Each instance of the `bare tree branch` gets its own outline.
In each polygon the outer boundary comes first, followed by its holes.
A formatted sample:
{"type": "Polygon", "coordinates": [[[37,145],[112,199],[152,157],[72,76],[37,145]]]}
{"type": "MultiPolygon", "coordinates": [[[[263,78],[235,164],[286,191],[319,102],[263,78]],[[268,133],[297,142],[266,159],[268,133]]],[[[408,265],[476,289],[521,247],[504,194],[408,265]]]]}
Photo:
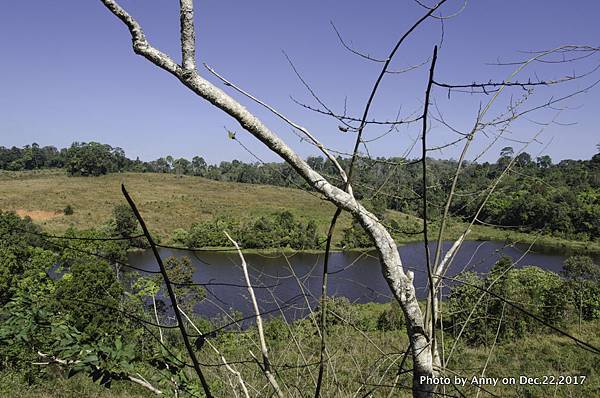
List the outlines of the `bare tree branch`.
{"type": "MultiPolygon", "coordinates": [[[[448,0],[441,0],[424,15],[411,26],[400,38],[396,43],[385,62],[366,103],[360,125],[357,131],[357,135],[354,147],[353,154],[358,152],[358,148],[361,142],[362,134],[365,127],[371,105],[376,94],[379,86],[391,62],[401,45],[410,34],[436,10],[448,0]]],[[[353,155],[348,170],[348,178],[351,179],[354,164],[357,158],[353,155]]]]}
{"type": "Polygon", "coordinates": [[[248,289],[255,312],[261,350],[263,362],[262,363],[261,369],[274,389],[279,398],[283,398],[284,396],[278,384],[271,371],[271,366],[268,354],[268,351],[264,335],[262,319],[256,298],[251,284],[245,259],[236,241],[232,239],[230,235],[225,230],[224,232],[227,237],[237,249],[246,282],[248,286],[248,289]]]}
{"type": "Polygon", "coordinates": [[[303,133],[334,165],[347,187],[346,191],[352,195],[352,189],[349,183],[345,172],[335,157],[331,155],[324,145],[315,138],[313,134],[304,127],[294,122],[271,106],[260,100],[232,83],[223,77],[208,65],[204,64],[207,70],[222,81],[226,85],[234,89],[264,107],[283,120],[295,129],[303,133]]]}
{"type": "MultiPolygon", "coordinates": [[[[422,200],[423,222],[423,233],[425,253],[426,267],[429,284],[431,303],[433,307],[433,301],[435,296],[434,291],[434,287],[433,272],[430,257],[428,231],[428,202],[427,195],[428,191],[427,186],[427,125],[431,91],[434,79],[434,74],[437,57],[438,46],[435,46],[433,51],[432,60],[429,73],[429,77],[425,95],[425,99],[422,120],[422,130],[421,134],[422,148],[422,170],[423,192],[422,200]]],[[[428,331],[432,348],[432,352],[436,352],[435,327],[431,327],[428,331]]],[[[435,326],[435,314],[432,314],[433,324],[435,326]]]]}
{"type": "MultiPolygon", "coordinates": [[[[317,113],[332,117],[336,119],[341,120],[348,122],[362,122],[362,119],[360,118],[349,116],[345,113],[341,115],[333,112],[327,109],[325,110],[308,105],[299,101],[293,97],[291,97],[291,100],[298,105],[304,108],[317,113]]],[[[373,119],[363,122],[367,125],[397,125],[413,123],[420,120],[420,116],[416,118],[404,120],[405,119],[391,120],[379,120],[373,119]]],[[[354,132],[357,128],[353,127],[354,132]]]]}
{"type": "MultiPolygon", "coordinates": [[[[52,364],[65,365],[69,365],[76,364],[82,362],[79,360],[66,360],[55,357],[38,351],[37,354],[41,357],[47,359],[42,362],[33,362],[32,365],[48,365],[52,364]]],[[[162,391],[155,387],[144,378],[141,374],[137,373],[137,377],[126,374],[125,377],[126,379],[139,385],[158,395],[162,395],[164,393],[162,391]]]]}
{"type": "Polygon", "coordinates": [[[180,0],[180,20],[182,59],[182,67],[186,70],[196,70],[195,51],[196,47],[195,38],[194,17],[193,0],[180,0]]]}
{"type": "Polygon", "coordinates": [[[199,378],[207,398],[211,398],[212,396],[209,386],[205,378],[192,346],[190,342],[178,308],[177,300],[161,257],[151,235],[148,230],[144,221],[135,204],[126,189],[124,185],[121,185],[121,190],[133,212],[141,227],[145,236],[151,247],[154,255],[158,264],[164,281],[166,286],[169,298],[174,309],[175,316],[177,320],[177,326],[179,327],[185,346],[192,361],[194,369],[199,378]]]}

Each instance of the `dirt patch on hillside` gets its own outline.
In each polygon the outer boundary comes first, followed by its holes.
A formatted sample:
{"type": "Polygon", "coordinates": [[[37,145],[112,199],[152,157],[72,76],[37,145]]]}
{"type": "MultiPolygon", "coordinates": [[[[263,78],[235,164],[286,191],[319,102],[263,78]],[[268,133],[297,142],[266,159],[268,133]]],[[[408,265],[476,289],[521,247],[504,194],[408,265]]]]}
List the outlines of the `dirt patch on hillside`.
{"type": "Polygon", "coordinates": [[[26,217],[26,216],[30,217],[34,221],[44,221],[61,216],[64,213],[60,212],[55,212],[39,210],[34,210],[16,209],[16,214],[21,217],[26,217]]]}

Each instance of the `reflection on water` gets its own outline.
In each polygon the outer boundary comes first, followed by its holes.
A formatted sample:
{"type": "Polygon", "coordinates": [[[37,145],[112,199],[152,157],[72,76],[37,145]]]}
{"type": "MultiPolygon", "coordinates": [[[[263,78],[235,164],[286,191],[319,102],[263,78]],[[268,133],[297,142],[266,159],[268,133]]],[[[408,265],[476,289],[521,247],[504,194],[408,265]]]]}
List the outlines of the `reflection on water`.
{"type": "MultiPolygon", "coordinates": [[[[307,315],[309,304],[313,309],[317,303],[321,288],[323,254],[299,253],[287,256],[252,254],[245,255],[261,311],[273,315],[281,315],[280,306],[287,319],[296,319],[307,315]]],[[[253,313],[247,289],[239,286],[227,286],[223,284],[245,285],[237,253],[233,252],[220,253],[210,252],[193,253],[182,250],[163,249],[160,254],[164,257],[173,256],[189,256],[196,268],[194,281],[206,284],[207,298],[195,309],[198,313],[208,317],[220,316],[225,311],[237,310],[247,317],[253,313]]],[[[329,295],[345,296],[352,302],[389,302],[392,297],[381,271],[380,264],[375,252],[366,253],[356,252],[337,252],[330,255],[329,295]]],[[[447,273],[451,277],[465,270],[486,273],[501,256],[510,256],[518,267],[534,265],[559,273],[566,256],[528,251],[525,245],[508,246],[500,242],[466,241],[456,256],[447,273]]],[[[405,268],[414,271],[417,294],[421,298],[425,296],[426,274],[423,243],[413,243],[398,248],[405,268]]],[[[130,265],[149,270],[156,270],[157,266],[151,250],[129,254],[130,265]]],[[[444,250],[448,250],[453,242],[444,242],[444,250]]],[[[430,252],[435,253],[435,245],[430,245],[430,252]]]]}

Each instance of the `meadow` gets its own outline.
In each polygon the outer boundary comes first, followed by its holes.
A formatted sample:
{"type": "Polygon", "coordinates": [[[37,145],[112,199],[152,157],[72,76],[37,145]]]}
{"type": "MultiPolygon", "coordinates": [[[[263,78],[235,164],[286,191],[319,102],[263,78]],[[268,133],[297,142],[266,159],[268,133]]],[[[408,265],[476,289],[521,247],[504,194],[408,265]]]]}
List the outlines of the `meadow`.
{"type": "MultiPolygon", "coordinates": [[[[180,176],[164,173],[112,173],[96,177],[67,176],[64,170],[0,171],[0,210],[17,212],[21,216],[28,215],[50,233],[62,233],[71,226],[77,229],[91,229],[103,223],[110,218],[114,207],[125,202],[119,186],[123,183],[136,201],[151,231],[163,242],[170,242],[174,230],[179,228],[188,229],[192,224],[209,220],[219,215],[244,220],[288,210],[300,221],[315,220],[320,235],[325,235],[335,208],[317,194],[298,189],[265,185],[217,181],[195,176],[180,176]],[[69,205],[74,213],[66,216],[64,210],[69,205]]],[[[582,253],[600,253],[600,243],[593,241],[577,241],[507,229],[500,229],[482,225],[475,225],[467,238],[475,240],[492,240],[533,243],[539,248],[582,253]]],[[[386,210],[386,221],[395,220],[404,230],[415,231],[422,227],[422,219],[392,210],[386,210]]],[[[465,229],[467,224],[452,218],[448,223],[446,239],[456,239],[465,229]]],[[[341,214],[334,236],[334,244],[340,242],[344,229],[351,225],[351,217],[346,213],[341,214]]],[[[422,240],[421,235],[417,234],[395,236],[398,244],[422,240]]],[[[430,225],[433,234],[437,231],[435,222],[430,225]]]]}
{"type": "MultiPolygon", "coordinates": [[[[32,214],[32,219],[52,233],[62,233],[70,226],[80,229],[94,228],[111,217],[114,205],[126,203],[119,185],[124,184],[136,202],[152,232],[166,240],[176,228],[188,228],[195,222],[206,221],[217,215],[227,215],[241,219],[266,215],[287,209],[299,219],[315,219],[322,233],[326,231],[328,221],[335,209],[333,205],[310,193],[297,189],[260,185],[223,182],[206,179],[201,177],[154,173],[116,173],[95,177],[69,177],[62,169],[24,172],[0,172],[0,208],[4,211],[20,211],[21,215],[32,214]],[[63,210],[68,204],[74,210],[72,215],[64,215],[63,210]],[[35,217],[42,211],[45,217],[35,217]]],[[[341,221],[342,227],[349,225],[350,219],[346,214],[341,221]]]]}

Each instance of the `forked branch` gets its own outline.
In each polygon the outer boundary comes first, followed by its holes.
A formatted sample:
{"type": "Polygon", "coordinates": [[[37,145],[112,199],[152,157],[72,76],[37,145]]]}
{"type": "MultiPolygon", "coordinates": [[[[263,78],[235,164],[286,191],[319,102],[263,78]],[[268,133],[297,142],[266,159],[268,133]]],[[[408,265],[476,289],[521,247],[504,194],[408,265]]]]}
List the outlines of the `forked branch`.
{"type": "MultiPolygon", "coordinates": [[[[146,39],[140,26],[128,13],[113,0],[101,0],[104,5],[128,27],[132,37],[134,51],[173,75],[196,94],[235,119],[241,126],[289,164],[316,191],[320,193],[340,209],[347,211],[358,220],[375,245],[380,258],[383,275],[395,297],[399,302],[407,321],[407,330],[413,351],[414,396],[430,396],[434,385],[420,383],[421,377],[433,376],[431,346],[425,331],[422,314],[418,303],[411,275],[404,272],[395,241],[380,221],[350,194],[329,182],[325,177],[314,170],[277,135],[238,102],[204,78],[195,70],[186,69],[173,61],[170,57],[151,46],[146,39]]],[[[432,13],[429,12],[420,19],[400,38],[392,52],[391,58],[400,45],[411,32],[432,13]]],[[[366,123],[370,101],[362,119],[363,128],[366,123]]],[[[380,76],[371,95],[371,101],[382,77],[380,76]]],[[[349,181],[351,178],[351,167],[347,172],[349,181]]],[[[436,7],[437,8],[447,0],[441,0],[436,7]]],[[[389,64],[386,62],[383,73],[389,64]]],[[[360,142],[360,132],[357,142],[360,142]]],[[[179,311],[174,312],[179,317],[179,311]]]]}

